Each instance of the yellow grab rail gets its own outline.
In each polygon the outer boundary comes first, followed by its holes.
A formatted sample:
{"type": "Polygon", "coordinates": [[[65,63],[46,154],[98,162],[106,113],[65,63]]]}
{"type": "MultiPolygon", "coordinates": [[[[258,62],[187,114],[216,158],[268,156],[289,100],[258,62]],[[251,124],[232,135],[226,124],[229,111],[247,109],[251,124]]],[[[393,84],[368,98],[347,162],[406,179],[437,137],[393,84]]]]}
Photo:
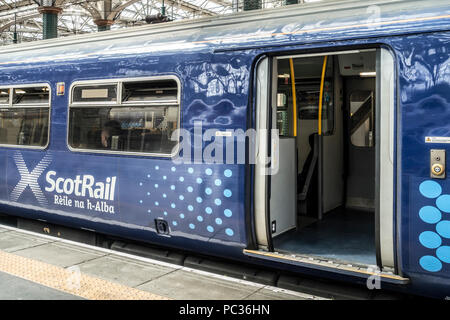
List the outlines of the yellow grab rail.
{"type": "Polygon", "coordinates": [[[318,135],[321,135],[322,133],[322,113],[323,95],[323,91],[325,75],[326,71],[327,61],[328,56],[324,56],[321,79],[320,88],[319,104],[318,117],[318,135]]]}
{"type": "Polygon", "coordinates": [[[290,65],[290,70],[292,87],[293,105],[293,119],[294,117],[293,126],[293,134],[295,138],[297,135],[297,103],[295,85],[295,75],[293,63],[293,59],[291,58],[289,59],[290,65]]]}

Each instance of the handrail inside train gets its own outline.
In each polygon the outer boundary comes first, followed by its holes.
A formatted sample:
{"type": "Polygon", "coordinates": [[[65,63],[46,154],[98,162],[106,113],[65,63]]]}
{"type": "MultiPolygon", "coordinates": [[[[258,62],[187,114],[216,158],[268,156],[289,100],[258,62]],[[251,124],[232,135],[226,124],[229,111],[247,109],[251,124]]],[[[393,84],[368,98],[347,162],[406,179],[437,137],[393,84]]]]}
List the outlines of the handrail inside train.
{"type": "Polygon", "coordinates": [[[318,135],[320,136],[322,133],[322,117],[323,97],[323,92],[324,82],[326,70],[328,56],[324,56],[322,71],[321,77],[320,88],[319,98],[318,115],[318,135]]]}
{"type": "Polygon", "coordinates": [[[292,87],[293,110],[293,134],[295,138],[297,135],[297,102],[296,93],[295,76],[295,72],[293,64],[293,60],[291,57],[289,61],[290,64],[290,68],[292,87]]]}

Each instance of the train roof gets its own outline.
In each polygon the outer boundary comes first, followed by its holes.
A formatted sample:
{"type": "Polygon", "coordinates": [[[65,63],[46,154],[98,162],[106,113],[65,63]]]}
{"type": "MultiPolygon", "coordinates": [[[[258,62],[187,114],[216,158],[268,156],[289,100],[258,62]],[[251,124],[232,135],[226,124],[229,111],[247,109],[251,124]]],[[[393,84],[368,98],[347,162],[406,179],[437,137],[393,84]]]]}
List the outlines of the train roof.
{"type": "Polygon", "coordinates": [[[447,0],[424,1],[420,0],[379,0],[365,1],[345,0],[340,2],[328,1],[293,5],[272,9],[249,11],[216,17],[157,24],[83,35],[79,35],[7,46],[0,48],[0,66],[31,63],[63,61],[104,56],[135,54],[158,54],[172,52],[180,53],[198,50],[240,50],[268,46],[350,39],[361,37],[388,36],[418,32],[450,30],[450,7],[447,0]]]}

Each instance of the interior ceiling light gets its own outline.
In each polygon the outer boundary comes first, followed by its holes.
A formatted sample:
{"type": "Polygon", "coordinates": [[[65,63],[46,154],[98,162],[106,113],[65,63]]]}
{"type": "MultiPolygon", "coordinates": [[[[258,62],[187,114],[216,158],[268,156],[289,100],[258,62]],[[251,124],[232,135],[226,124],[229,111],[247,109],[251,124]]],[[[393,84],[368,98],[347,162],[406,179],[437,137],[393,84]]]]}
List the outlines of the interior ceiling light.
{"type": "Polygon", "coordinates": [[[362,77],[376,77],[376,72],[360,72],[359,76],[360,75],[362,77]]]}

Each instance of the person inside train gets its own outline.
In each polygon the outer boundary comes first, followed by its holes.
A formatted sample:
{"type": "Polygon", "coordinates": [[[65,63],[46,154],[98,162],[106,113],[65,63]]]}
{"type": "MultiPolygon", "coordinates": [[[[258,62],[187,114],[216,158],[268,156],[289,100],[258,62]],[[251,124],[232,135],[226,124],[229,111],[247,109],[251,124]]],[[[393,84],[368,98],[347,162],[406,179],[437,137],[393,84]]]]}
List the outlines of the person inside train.
{"type": "Polygon", "coordinates": [[[118,143],[119,145],[119,140],[122,133],[122,129],[120,123],[115,120],[111,120],[106,122],[103,126],[101,133],[101,144],[103,148],[116,150],[119,148],[118,143]]]}

